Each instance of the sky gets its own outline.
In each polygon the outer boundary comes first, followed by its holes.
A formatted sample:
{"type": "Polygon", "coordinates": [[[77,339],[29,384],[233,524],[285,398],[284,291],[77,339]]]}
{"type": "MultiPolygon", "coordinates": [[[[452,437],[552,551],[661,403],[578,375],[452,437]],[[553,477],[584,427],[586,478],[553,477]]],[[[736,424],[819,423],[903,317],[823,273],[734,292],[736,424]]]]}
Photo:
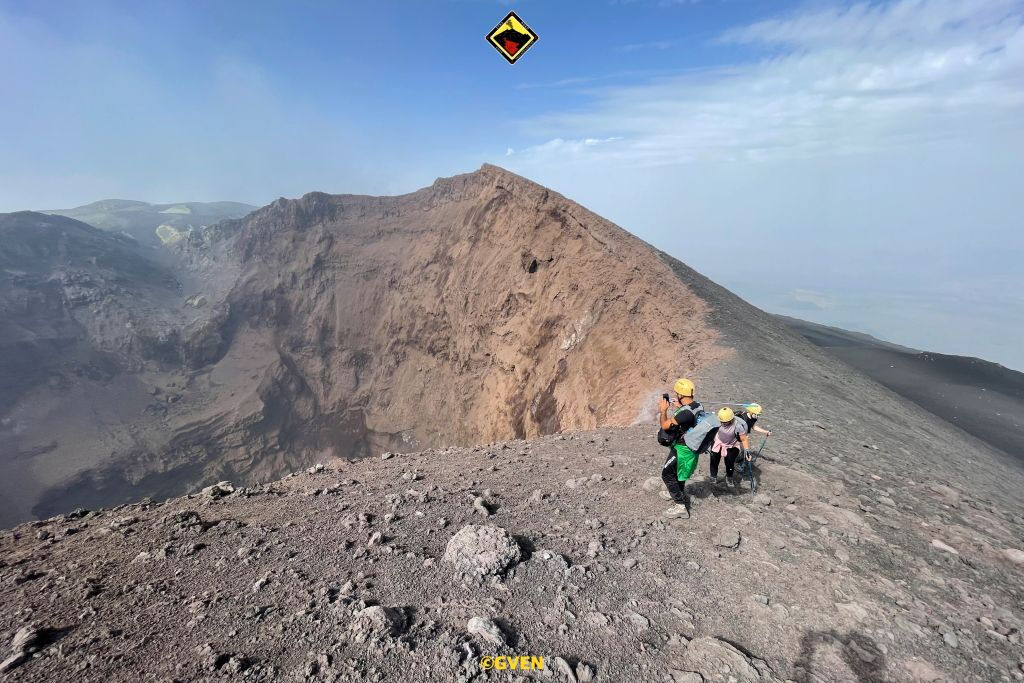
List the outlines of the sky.
{"type": "Polygon", "coordinates": [[[210,3],[0,0],[0,211],[70,207],[109,197],[159,202],[231,200],[259,204],[312,192],[400,194],[490,161],[557,190],[685,262],[766,310],[859,331],[915,348],[982,357],[1024,371],[1024,0],[763,1],[727,0],[464,0],[337,2],[307,0],[210,3]],[[540,37],[516,65],[508,65],[483,37],[512,8],[540,37]]]}

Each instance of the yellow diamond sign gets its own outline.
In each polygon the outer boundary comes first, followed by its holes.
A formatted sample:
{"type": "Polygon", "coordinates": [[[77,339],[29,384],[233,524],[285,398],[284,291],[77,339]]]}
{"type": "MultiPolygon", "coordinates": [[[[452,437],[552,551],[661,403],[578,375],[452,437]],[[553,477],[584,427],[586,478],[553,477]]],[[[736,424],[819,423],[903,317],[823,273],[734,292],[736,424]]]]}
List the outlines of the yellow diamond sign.
{"type": "Polygon", "coordinates": [[[509,12],[507,16],[486,36],[487,40],[510,64],[514,64],[538,39],[537,34],[531,29],[513,12],[509,12]]]}

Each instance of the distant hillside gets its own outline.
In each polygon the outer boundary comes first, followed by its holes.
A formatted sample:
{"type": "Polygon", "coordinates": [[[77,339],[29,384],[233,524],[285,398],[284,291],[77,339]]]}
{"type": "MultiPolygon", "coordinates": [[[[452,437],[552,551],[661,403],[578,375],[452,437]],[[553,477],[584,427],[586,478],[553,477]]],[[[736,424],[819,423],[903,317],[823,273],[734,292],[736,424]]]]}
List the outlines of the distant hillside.
{"type": "Polygon", "coordinates": [[[152,204],[140,201],[108,199],[69,209],[47,210],[43,212],[73,218],[98,228],[127,234],[145,246],[157,246],[169,241],[174,241],[179,233],[192,228],[197,229],[230,218],[241,218],[257,207],[237,202],[187,202],[168,204],[152,204]]]}
{"type": "Polygon", "coordinates": [[[1020,435],[1024,422],[1024,374],[982,359],[921,351],[882,341],[868,335],[816,324],[784,316],[776,316],[809,341],[893,391],[978,438],[1024,462],[1024,450],[1020,435]]]}

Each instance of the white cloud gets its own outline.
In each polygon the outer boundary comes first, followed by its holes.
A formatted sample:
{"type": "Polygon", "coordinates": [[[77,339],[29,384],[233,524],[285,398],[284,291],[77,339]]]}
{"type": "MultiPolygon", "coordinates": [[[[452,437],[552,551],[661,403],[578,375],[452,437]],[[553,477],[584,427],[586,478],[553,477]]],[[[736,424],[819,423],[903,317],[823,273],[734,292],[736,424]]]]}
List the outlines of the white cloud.
{"type": "Polygon", "coordinates": [[[549,115],[528,122],[529,128],[557,138],[569,131],[583,131],[588,137],[625,137],[629,144],[595,151],[637,164],[655,165],[708,160],[758,160],[858,153],[875,149],[960,137],[965,129],[984,126],[987,130],[1019,129],[1024,110],[1024,32],[1020,4],[1004,0],[905,0],[883,4],[857,4],[766,21],[730,31],[720,38],[721,42],[766,48],[772,55],[754,63],[693,72],[629,87],[605,88],[587,110],[549,115]]]}
{"type": "Polygon", "coordinates": [[[581,154],[586,150],[608,145],[624,140],[620,137],[612,136],[604,138],[593,138],[571,139],[555,138],[541,144],[529,147],[519,152],[510,147],[506,150],[506,156],[525,155],[529,163],[550,159],[560,161],[565,161],[573,159],[582,159],[581,154]]]}

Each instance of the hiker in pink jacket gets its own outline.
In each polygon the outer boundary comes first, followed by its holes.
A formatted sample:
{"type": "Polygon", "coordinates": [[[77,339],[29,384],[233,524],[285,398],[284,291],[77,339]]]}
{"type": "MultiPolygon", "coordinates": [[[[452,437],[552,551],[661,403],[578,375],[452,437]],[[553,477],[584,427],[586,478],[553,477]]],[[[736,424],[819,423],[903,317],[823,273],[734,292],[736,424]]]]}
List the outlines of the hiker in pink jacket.
{"type": "Polygon", "coordinates": [[[737,458],[748,451],[750,447],[746,423],[742,420],[736,419],[733,410],[727,407],[722,407],[717,414],[721,425],[718,429],[711,447],[709,464],[710,470],[710,480],[713,485],[718,481],[718,469],[720,461],[724,456],[726,469],[725,480],[728,488],[735,488],[734,469],[737,458]]]}

